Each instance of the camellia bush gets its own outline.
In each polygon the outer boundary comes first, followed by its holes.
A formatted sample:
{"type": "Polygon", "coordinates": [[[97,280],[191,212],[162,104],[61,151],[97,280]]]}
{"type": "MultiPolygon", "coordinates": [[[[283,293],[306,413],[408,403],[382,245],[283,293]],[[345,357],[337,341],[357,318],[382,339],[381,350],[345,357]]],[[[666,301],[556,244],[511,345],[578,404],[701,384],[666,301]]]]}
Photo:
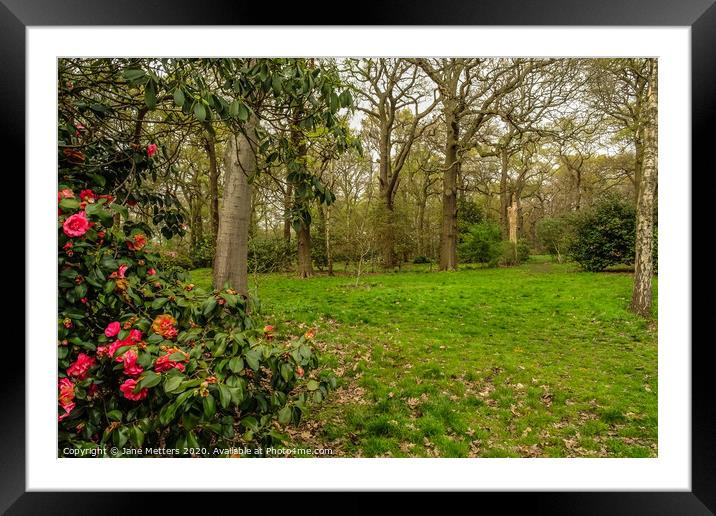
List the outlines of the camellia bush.
{"type": "Polygon", "coordinates": [[[296,340],[281,342],[274,337],[272,327],[256,328],[248,312],[250,301],[229,288],[206,293],[180,277],[165,276],[153,266],[154,257],[145,253],[148,238],[144,231],[135,227],[128,233],[113,219],[114,212],[126,217],[126,211],[112,203],[112,199],[87,189],[77,192],[63,186],[58,195],[60,209],[58,217],[59,266],[58,393],[59,448],[92,448],[110,443],[118,447],[153,447],[203,455],[209,450],[243,446],[266,446],[281,440],[280,426],[299,422],[308,400],[321,401],[336,380],[330,373],[307,379],[318,363],[310,345],[313,334],[309,332],[296,340]]]}

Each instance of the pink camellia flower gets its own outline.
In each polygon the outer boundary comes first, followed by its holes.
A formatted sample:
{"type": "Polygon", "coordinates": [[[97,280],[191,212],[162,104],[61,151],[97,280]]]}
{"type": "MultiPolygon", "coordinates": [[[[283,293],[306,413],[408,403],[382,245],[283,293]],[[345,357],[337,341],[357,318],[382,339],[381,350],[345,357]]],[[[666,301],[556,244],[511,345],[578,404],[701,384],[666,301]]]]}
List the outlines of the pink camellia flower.
{"type": "Polygon", "coordinates": [[[107,356],[108,352],[107,346],[97,346],[96,349],[96,356],[99,357],[107,356]]]}
{"type": "Polygon", "coordinates": [[[142,340],[142,333],[141,331],[136,329],[132,329],[129,334],[129,337],[128,337],[130,341],[138,342],[142,340]]]}
{"type": "Polygon", "coordinates": [[[65,188],[58,192],[58,201],[64,198],[74,198],[75,196],[72,190],[68,188],[65,188]]]}
{"type": "Polygon", "coordinates": [[[149,268],[147,271],[147,275],[152,276],[156,274],[156,270],[153,268],[149,268]]]}
{"type": "Polygon", "coordinates": [[[66,235],[70,237],[78,237],[84,235],[90,227],[86,212],[82,211],[68,217],[63,224],[63,230],[66,235]]]}
{"type": "Polygon", "coordinates": [[[166,371],[170,369],[175,368],[182,372],[186,369],[183,363],[170,360],[170,355],[164,355],[159,357],[158,357],[155,363],[155,372],[160,373],[166,371]]]}
{"type": "Polygon", "coordinates": [[[66,372],[68,376],[74,376],[81,380],[87,377],[89,368],[96,364],[96,359],[89,356],[84,353],[80,353],[77,358],[75,362],[70,365],[66,372]]]}
{"type": "Polygon", "coordinates": [[[123,363],[124,367],[124,373],[130,376],[135,376],[141,374],[144,370],[141,366],[136,363],[138,356],[137,351],[133,349],[130,349],[120,356],[116,358],[116,361],[123,363]]]}
{"type": "Polygon", "coordinates": [[[113,357],[115,353],[119,348],[132,345],[134,343],[127,340],[117,340],[108,347],[106,352],[108,356],[113,357]]]}
{"type": "Polygon", "coordinates": [[[141,389],[138,393],[134,393],[133,391],[137,384],[137,380],[129,378],[120,387],[120,391],[124,394],[125,398],[134,401],[139,401],[147,397],[148,393],[148,389],[146,388],[141,389]]]}
{"type": "Polygon", "coordinates": [[[59,380],[59,392],[58,401],[60,405],[64,405],[68,404],[73,401],[75,395],[74,392],[74,383],[68,378],[63,378],[59,380]]]}
{"type": "Polygon", "coordinates": [[[120,331],[121,329],[120,323],[116,321],[109,323],[104,332],[106,337],[113,337],[117,335],[120,331]]]}
{"type": "Polygon", "coordinates": [[[125,274],[128,268],[129,267],[125,264],[121,264],[118,270],[119,278],[125,278],[125,274]]]}
{"type": "Polygon", "coordinates": [[[157,145],[153,143],[147,146],[147,154],[149,158],[153,158],[152,157],[157,151],[157,145]]]}
{"type": "Polygon", "coordinates": [[[82,304],[87,304],[88,302],[88,298],[84,297],[80,298],[80,300],[82,304]]]}
{"type": "Polygon", "coordinates": [[[75,402],[72,402],[65,405],[61,405],[62,409],[66,412],[58,417],[58,422],[62,421],[64,419],[69,416],[74,408],[75,408],[76,404],[75,402]]]}

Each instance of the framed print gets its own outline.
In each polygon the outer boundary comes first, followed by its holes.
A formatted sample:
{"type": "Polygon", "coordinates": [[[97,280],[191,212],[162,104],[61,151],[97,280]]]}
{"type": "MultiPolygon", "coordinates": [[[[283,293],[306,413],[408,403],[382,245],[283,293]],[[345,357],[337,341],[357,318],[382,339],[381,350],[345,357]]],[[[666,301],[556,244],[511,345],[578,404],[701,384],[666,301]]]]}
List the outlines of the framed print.
{"type": "Polygon", "coordinates": [[[362,7],[348,20],[324,22],[315,12],[220,2],[202,9],[180,3],[2,2],[3,77],[0,82],[9,148],[25,150],[26,333],[24,361],[4,376],[3,475],[0,506],[9,513],[132,510],[143,491],[465,491],[499,500],[516,496],[546,513],[709,514],[715,510],[712,388],[703,339],[692,339],[692,174],[711,147],[716,9],[709,0],[678,5],[637,1],[582,5],[564,2],[403,2],[381,7],[379,18],[362,7]]]}

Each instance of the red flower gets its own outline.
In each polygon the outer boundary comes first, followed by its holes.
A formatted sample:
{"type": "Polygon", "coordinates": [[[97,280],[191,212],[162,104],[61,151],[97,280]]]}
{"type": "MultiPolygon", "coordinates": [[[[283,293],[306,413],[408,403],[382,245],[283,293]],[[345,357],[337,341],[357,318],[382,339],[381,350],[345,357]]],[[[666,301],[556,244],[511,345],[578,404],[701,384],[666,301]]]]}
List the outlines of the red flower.
{"type": "Polygon", "coordinates": [[[311,329],[306,332],[305,331],[304,337],[308,340],[310,340],[314,338],[315,336],[315,331],[312,329],[311,329]]]}
{"type": "Polygon", "coordinates": [[[147,397],[148,393],[148,389],[146,388],[141,389],[137,394],[133,392],[137,384],[137,380],[133,379],[127,379],[120,387],[120,391],[124,394],[125,398],[134,401],[139,401],[147,397]]]}
{"type": "Polygon", "coordinates": [[[119,348],[126,346],[131,346],[133,343],[127,340],[117,340],[111,344],[106,348],[106,352],[108,356],[112,357],[119,348]]]}
{"type": "Polygon", "coordinates": [[[94,202],[97,197],[97,193],[96,195],[91,189],[86,189],[81,191],[79,196],[81,201],[90,202],[90,203],[94,202]]]}
{"type": "Polygon", "coordinates": [[[100,238],[104,238],[105,234],[105,231],[102,230],[102,231],[97,232],[97,236],[100,238]]]}
{"type": "Polygon", "coordinates": [[[84,235],[89,228],[89,221],[87,220],[87,216],[85,212],[81,211],[69,217],[63,224],[63,230],[66,235],[70,237],[78,237],[84,235]]]}
{"type": "Polygon", "coordinates": [[[141,341],[142,337],[142,333],[141,331],[136,329],[132,329],[129,334],[129,340],[132,341],[137,342],[141,341]]]}
{"type": "Polygon", "coordinates": [[[156,333],[162,336],[167,339],[171,339],[177,335],[177,331],[173,324],[176,324],[176,320],[169,314],[164,314],[156,317],[152,324],[152,330],[156,333]]]}
{"type": "Polygon", "coordinates": [[[58,401],[60,405],[66,405],[73,401],[75,395],[74,392],[74,384],[70,379],[66,378],[62,378],[59,382],[59,392],[58,401]]]}
{"type": "Polygon", "coordinates": [[[120,331],[121,329],[120,323],[116,321],[109,323],[104,332],[106,337],[113,337],[117,335],[120,331]]]}
{"type": "Polygon", "coordinates": [[[266,325],[263,330],[266,335],[266,339],[268,340],[272,340],[274,337],[272,333],[274,329],[275,328],[271,325],[266,325]]]}
{"type": "Polygon", "coordinates": [[[147,146],[147,154],[149,158],[153,158],[152,157],[157,151],[157,145],[153,143],[147,146]]]}
{"type": "Polygon", "coordinates": [[[128,269],[128,266],[124,264],[121,264],[119,267],[118,272],[119,274],[119,278],[125,278],[125,274],[127,269],[128,269]]]}
{"type": "Polygon", "coordinates": [[[146,245],[147,241],[145,234],[137,234],[133,236],[131,241],[127,241],[127,246],[129,250],[138,251],[142,249],[146,245]]]}
{"type": "Polygon", "coordinates": [[[84,297],[80,298],[80,300],[82,304],[87,304],[88,302],[88,298],[84,297]]]}
{"type": "Polygon", "coordinates": [[[106,195],[102,195],[98,196],[98,199],[106,199],[106,203],[104,204],[110,204],[114,199],[113,195],[107,194],[106,195]]]}
{"type": "Polygon", "coordinates": [[[130,376],[135,376],[141,374],[144,370],[141,366],[136,363],[138,356],[137,351],[133,349],[130,349],[121,356],[116,358],[116,362],[122,362],[124,366],[124,373],[130,376]]]}
{"type": "Polygon", "coordinates": [[[302,378],[304,375],[304,370],[303,368],[299,366],[296,370],[296,373],[299,378],[302,378]]]}
{"type": "Polygon", "coordinates": [[[155,372],[160,373],[166,371],[170,369],[175,368],[183,372],[185,368],[184,364],[180,362],[176,361],[170,360],[170,354],[169,354],[158,357],[155,363],[155,372]]]}
{"type": "Polygon", "coordinates": [[[156,270],[153,268],[149,268],[147,271],[147,275],[152,276],[156,274],[156,270]]]}
{"type": "Polygon", "coordinates": [[[95,359],[89,356],[84,353],[79,353],[77,360],[66,370],[67,376],[74,376],[81,380],[87,378],[88,371],[91,367],[95,365],[96,361],[95,359]]]}

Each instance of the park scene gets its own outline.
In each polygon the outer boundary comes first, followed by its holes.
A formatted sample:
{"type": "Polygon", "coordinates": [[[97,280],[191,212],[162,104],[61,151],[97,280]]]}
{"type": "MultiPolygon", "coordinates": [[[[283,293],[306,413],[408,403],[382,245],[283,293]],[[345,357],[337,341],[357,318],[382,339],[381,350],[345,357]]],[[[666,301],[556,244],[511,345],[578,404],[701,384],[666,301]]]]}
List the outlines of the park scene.
{"type": "Polygon", "coordinates": [[[657,283],[658,243],[657,59],[640,58],[64,58],[57,61],[58,457],[374,458],[597,458],[658,457],[657,283]]]}

